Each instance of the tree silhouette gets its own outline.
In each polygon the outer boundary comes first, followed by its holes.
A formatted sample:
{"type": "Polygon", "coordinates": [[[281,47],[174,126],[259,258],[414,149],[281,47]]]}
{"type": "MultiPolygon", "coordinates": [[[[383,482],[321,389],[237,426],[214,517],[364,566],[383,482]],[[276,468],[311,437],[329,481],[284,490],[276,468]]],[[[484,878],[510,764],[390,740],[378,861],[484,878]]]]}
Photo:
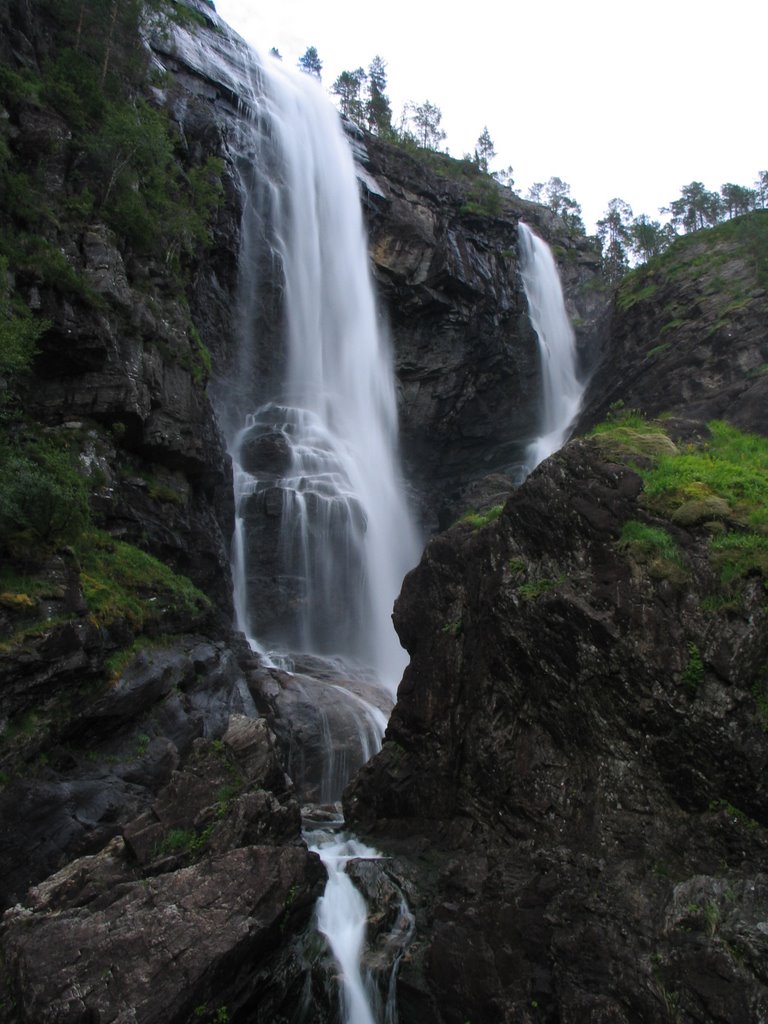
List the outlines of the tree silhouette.
{"type": "Polygon", "coordinates": [[[298,67],[303,71],[314,76],[320,81],[321,76],[322,66],[317,50],[314,46],[308,46],[304,54],[299,58],[298,67]]]}

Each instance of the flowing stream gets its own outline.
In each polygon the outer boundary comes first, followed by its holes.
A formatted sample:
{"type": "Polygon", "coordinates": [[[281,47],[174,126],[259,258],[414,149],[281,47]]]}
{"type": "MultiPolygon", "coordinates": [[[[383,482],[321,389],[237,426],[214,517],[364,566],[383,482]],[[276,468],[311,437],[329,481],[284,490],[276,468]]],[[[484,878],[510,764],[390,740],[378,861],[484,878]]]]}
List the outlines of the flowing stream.
{"type": "Polygon", "coordinates": [[[542,372],[542,389],[540,433],[527,448],[525,470],[527,475],[542,461],[561,448],[580,409],[584,388],[577,375],[575,335],[566,311],[559,273],[549,246],[520,221],[518,229],[522,281],[528,302],[530,320],[538,339],[542,372]]]}
{"type": "MultiPolygon", "coordinates": [[[[319,757],[307,750],[306,735],[289,748],[290,770],[301,794],[319,809],[306,808],[305,838],[327,866],[328,883],[317,910],[318,925],[337,963],[341,1020],[346,1024],[395,1024],[394,981],[383,999],[370,973],[361,967],[368,909],[345,869],[350,861],[375,860],[380,856],[343,832],[341,819],[328,823],[328,805],[338,800],[349,777],[380,747],[386,720],[407,659],[391,624],[391,610],[406,572],[417,562],[421,545],[406,503],[397,454],[397,413],[389,339],[381,327],[372,285],[355,163],[338,115],[316,80],[256,54],[220,20],[204,46],[196,33],[176,33],[185,61],[238,98],[241,116],[229,144],[239,176],[242,208],[236,346],[230,378],[215,397],[233,461],[236,513],[233,564],[237,623],[265,664],[279,671],[285,707],[313,720],[312,740],[319,757]]],[[[395,927],[392,961],[396,964],[413,927],[395,927]]]]}

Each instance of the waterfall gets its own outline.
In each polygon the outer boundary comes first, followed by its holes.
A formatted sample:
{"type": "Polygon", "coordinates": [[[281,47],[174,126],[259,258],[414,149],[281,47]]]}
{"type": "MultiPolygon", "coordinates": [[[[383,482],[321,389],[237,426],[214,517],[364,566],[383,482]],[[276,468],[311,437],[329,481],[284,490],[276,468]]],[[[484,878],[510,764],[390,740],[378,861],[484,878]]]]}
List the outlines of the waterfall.
{"type": "MultiPolygon", "coordinates": [[[[279,310],[284,348],[280,357],[281,379],[254,388],[258,404],[248,412],[241,428],[231,439],[239,520],[235,562],[239,611],[243,631],[271,648],[347,656],[369,666],[393,693],[407,659],[390,624],[391,609],[403,577],[419,556],[419,543],[405,501],[396,454],[396,404],[389,342],[381,330],[368,265],[368,255],[353,159],[337,113],[313,79],[268,60],[258,74],[257,159],[269,172],[269,181],[258,180],[243,225],[245,252],[255,252],[268,234],[269,266],[279,271],[281,290],[279,310]],[[255,578],[269,576],[272,587],[266,602],[255,578]]],[[[241,351],[250,359],[259,340],[251,335],[263,314],[252,307],[260,288],[252,275],[263,254],[241,271],[241,351]]]]}
{"type": "Polygon", "coordinates": [[[541,416],[538,435],[527,448],[525,468],[526,475],[564,444],[580,407],[584,388],[577,375],[575,335],[566,311],[559,274],[549,246],[520,221],[518,229],[522,281],[529,307],[530,320],[538,339],[541,362],[542,387],[541,416]]]}
{"type": "MultiPolygon", "coordinates": [[[[273,726],[288,746],[289,766],[300,797],[321,806],[337,802],[351,774],[379,748],[394,693],[407,660],[391,624],[391,610],[405,574],[419,558],[420,543],[405,501],[397,454],[397,414],[391,351],[375,301],[354,160],[338,114],[315,79],[258,56],[212,12],[216,27],[206,38],[180,28],[175,34],[176,53],[238,103],[241,116],[228,127],[228,144],[239,179],[241,206],[236,343],[228,378],[216,387],[213,397],[232,457],[236,518],[232,552],[235,606],[238,626],[274,673],[269,682],[281,705],[273,726]],[[301,716],[295,730],[290,713],[301,716]]],[[[367,913],[364,899],[345,872],[348,861],[379,856],[339,830],[344,824],[327,805],[305,809],[305,835],[325,863],[329,881],[318,907],[318,923],[340,970],[339,996],[344,1024],[374,1024],[375,1020],[395,1021],[394,979],[402,951],[412,935],[413,921],[406,908],[391,939],[390,972],[377,984],[362,969],[367,913]]]]}

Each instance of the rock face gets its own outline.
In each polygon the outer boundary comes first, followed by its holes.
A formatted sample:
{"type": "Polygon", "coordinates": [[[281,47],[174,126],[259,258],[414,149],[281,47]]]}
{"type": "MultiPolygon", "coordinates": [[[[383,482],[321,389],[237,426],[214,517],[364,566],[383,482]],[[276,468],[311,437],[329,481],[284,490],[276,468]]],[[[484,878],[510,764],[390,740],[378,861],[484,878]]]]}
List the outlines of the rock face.
{"type": "Polygon", "coordinates": [[[709,230],[679,239],[667,253],[627,277],[619,289],[606,338],[611,340],[604,349],[586,401],[582,427],[601,421],[615,402],[654,415],[667,412],[705,420],[724,416],[743,429],[768,434],[768,376],[765,371],[768,360],[768,293],[766,289],[765,253],[768,213],[756,211],[709,230]]]}
{"type": "Polygon", "coordinates": [[[408,576],[395,610],[398,630],[411,655],[381,754],[362,770],[346,795],[347,818],[401,860],[417,891],[417,942],[402,975],[403,1018],[431,1021],[756,1020],[768,1005],[761,920],[765,917],[768,798],[764,777],[768,745],[760,697],[765,684],[768,626],[761,580],[748,581],[740,610],[712,612],[706,598],[714,589],[705,528],[673,529],[685,565],[681,576],[665,577],[617,543],[626,520],[650,518],[641,501],[641,478],[608,458],[593,442],[578,441],[545,463],[508,502],[500,519],[478,531],[461,525],[431,542],[419,567],[408,576]]]}
{"type": "Polygon", "coordinates": [[[599,289],[599,258],[588,239],[570,237],[559,219],[540,206],[525,202],[489,182],[491,213],[472,200],[478,179],[456,177],[456,162],[442,162],[436,154],[433,164],[370,137],[367,165],[381,188],[381,194],[366,193],[371,252],[375,275],[392,330],[401,414],[401,438],[408,479],[420,494],[428,516],[437,517],[443,525],[456,520],[456,500],[470,482],[503,469],[514,482],[527,443],[536,435],[540,398],[539,355],[519,275],[517,225],[521,218],[550,242],[561,267],[569,307],[579,328],[584,373],[591,366],[603,301],[599,289]]]}
{"type": "Polygon", "coordinates": [[[129,1020],[186,1022],[189,1018],[216,1020],[216,1013],[242,1011],[273,1018],[295,982],[296,966],[287,939],[306,925],[324,877],[318,858],[297,841],[298,807],[286,797],[286,783],[263,722],[231,716],[226,733],[216,745],[199,739],[183,771],[174,771],[152,807],[94,856],[78,859],[31,892],[26,905],[7,912],[4,923],[6,998],[0,1019],[39,1021],[129,1020]]]}

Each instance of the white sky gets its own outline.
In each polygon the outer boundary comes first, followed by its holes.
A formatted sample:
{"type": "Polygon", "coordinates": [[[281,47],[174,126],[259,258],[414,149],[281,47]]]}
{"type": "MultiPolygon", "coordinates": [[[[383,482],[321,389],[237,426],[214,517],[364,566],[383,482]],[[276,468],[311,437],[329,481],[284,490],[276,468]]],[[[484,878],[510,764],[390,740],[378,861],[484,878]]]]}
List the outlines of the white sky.
{"type": "Polygon", "coordinates": [[[442,110],[447,149],[457,157],[471,151],[486,124],[498,153],[490,169],[514,168],[515,189],[525,195],[529,184],[557,175],[571,185],[571,194],[582,206],[588,232],[615,195],[630,203],[634,213],[659,218],[658,208],[679,197],[681,186],[698,179],[713,191],[726,181],[752,187],[759,171],[768,168],[765,103],[766,43],[768,36],[768,4],[763,0],[735,0],[717,5],[706,0],[536,0],[479,0],[451,8],[444,0],[392,0],[375,6],[351,0],[215,0],[217,12],[238,32],[264,54],[274,45],[292,66],[309,44],[316,47],[323,65],[323,84],[329,89],[339,72],[367,66],[377,53],[387,62],[388,92],[396,121],[405,102],[430,100],[442,110]]]}

